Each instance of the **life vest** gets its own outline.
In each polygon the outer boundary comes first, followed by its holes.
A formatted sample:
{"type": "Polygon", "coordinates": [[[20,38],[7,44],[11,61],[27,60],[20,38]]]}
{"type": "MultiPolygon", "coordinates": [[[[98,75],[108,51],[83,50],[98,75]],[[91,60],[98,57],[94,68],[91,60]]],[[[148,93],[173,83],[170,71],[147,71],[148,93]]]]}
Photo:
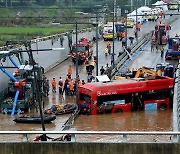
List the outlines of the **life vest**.
{"type": "Polygon", "coordinates": [[[55,88],[56,86],[56,81],[54,80],[52,80],[52,87],[55,88]]]}
{"type": "Polygon", "coordinates": [[[72,68],[70,66],[68,69],[68,74],[72,75],[72,68]]]}

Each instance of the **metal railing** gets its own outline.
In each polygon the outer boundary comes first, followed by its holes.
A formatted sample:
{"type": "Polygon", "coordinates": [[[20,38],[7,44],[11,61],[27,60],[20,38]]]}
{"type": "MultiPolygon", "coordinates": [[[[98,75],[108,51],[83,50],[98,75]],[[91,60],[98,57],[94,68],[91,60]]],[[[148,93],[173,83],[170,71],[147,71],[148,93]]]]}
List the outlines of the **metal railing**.
{"type": "MultiPolygon", "coordinates": [[[[86,137],[90,135],[93,135],[95,139],[93,141],[91,137],[90,143],[91,142],[101,142],[101,140],[99,140],[100,137],[104,137],[103,139],[103,142],[110,142],[108,141],[113,139],[112,138],[112,136],[115,136],[122,142],[125,142],[132,143],[129,139],[131,135],[132,137],[137,136],[137,138],[140,138],[141,135],[141,141],[137,140],[133,141],[133,143],[141,142],[146,142],[147,137],[148,138],[147,136],[151,136],[153,135],[157,137],[158,136],[168,136],[169,140],[170,141],[166,141],[171,143],[178,142],[173,140],[173,136],[177,136],[180,135],[180,132],[159,132],[157,131],[151,132],[137,131],[139,132],[133,131],[0,131],[0,135],[2,138],[2,135],[22,135],[22,140],[19,142],[34,142],[28,139],[28,135],[39,134],[53,135],[54,134],[58,135],[71,134],[71,142],[83,142],[81,141],[77,141],[75,137],[80,135],[80,136],[84,135],[86,137]],[[106,138],[109,134],[111,136],[110,138],[106,138]],[[98,137],[98,139],[96,139],[97,135],[98,137]],[[146,136],[146,137],[142,137],[145,136],[146,136]],[[103,136],[107,136],[105,137],[103,136]]],[[[17,142],[17,140],[12,140],[12,138],[11,137],[11,142],[17,142]]],[[[158,143],[157,140],[153,140],[153,141],[158,143]]],[[[163,143],[166,142],[164,140],[163,143]]]]}
{"type": "MultiPolygon", "coordinates": [[[[173,131],[180,131],[180,61],[177,67],[177,69],[175,73],[175,80],[174,91],[173,106],[173,131]]],[[[180,139],[178,135],[176,139],[178,141],[180,141],[180,139]]]]}

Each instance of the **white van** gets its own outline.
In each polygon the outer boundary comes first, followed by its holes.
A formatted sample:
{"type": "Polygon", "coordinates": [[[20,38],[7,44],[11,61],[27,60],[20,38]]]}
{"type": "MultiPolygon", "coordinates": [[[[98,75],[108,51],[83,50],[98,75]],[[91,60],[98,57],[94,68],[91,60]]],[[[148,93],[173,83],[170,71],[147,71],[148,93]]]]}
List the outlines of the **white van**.
{"type": "MultiPolygon", "coordinates": [[[[110,40],[111,39],[112,41],[113,37],[113,24],[109,23],[107,25],[106,23],[103,27],[103,39],[106,40],[110,40]]],[[[117,36],[115,24],[114,26],[114,38],[118,37],[117,36]]]]}

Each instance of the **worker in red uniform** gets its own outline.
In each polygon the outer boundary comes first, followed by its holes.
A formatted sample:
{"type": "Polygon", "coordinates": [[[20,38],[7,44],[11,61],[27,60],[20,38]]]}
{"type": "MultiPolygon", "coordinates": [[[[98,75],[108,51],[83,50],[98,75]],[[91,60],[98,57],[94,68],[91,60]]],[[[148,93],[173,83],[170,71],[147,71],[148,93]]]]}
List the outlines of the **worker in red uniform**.
{"type": "Polygon", "coordinates": [[[59,84],[58,82],[59,88],[59,94],[64,94],[62,93],[63,91],[63,81],[61,77],[60,76],[59,84]]]}
{"type": "Polygon", "coordinates": [[[56,93],[56,82],[54,77],[51,83],[52,85],[52,92],[55,93],[56,93]]]}

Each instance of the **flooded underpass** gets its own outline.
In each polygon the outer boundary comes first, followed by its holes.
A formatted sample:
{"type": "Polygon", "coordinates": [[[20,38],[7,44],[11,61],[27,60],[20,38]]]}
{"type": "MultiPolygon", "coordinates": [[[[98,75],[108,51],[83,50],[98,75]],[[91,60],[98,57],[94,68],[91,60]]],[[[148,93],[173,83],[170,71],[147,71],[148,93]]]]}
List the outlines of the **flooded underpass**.
{"type": "MultiPolygon", "coordinates": [[[[76,118],[71,130],[84,131],[172,131],[172,108],[164,111],[139,111],[127,112],[110,114],[88,115],[90,116],[84,115],[80,115],[76,118]]],[[[17,116],[16,114],[14,118],[9,115],[4,114],[0,114],[1,121],[0,126],[0,130],[17,131],[21,131],[25,130],[30,131],[38,131],[42,130],[41,124],[26,124],[16,123],[12,120],[17,116]]],[[[98,141],[103,142],[108,140],[110,142],[122,142],[122,136],[120,135],[116,136],[112,135],[76,135],[76,141],[87,141],[96,142],[98,141]]],[[[54,104],[75,103],[75,96],[59,96],[59,94],[50,94],[48,98],[45,99],[45,110],[54,104]]],[[[57,115],[56,120],[49,124],[45,124],[46,130],[49,131],[61,131],[63,125],[66,121],[69,118],[70,114],[63,115],[57,115]]],[[[159,142],[170,141],[170,136],[158,136],[152,135],[150,136],[142,136],[142,138],[138,136],[129,136],[127,140],[133,142],[140,141],[138,142],[147,140],[147,142],[152,142],[156,141],[159,142]]],[[[1,137],[0,141],[22,140],[22,135],[15,135],[13,136],[5,135],[1,137]]],[[[39,114],[36,109],[32,109],[31,112],[27,113],[29,115],[35,115],[39,114]]],[[[35,139],[35,135],[30,135],[27,137],[31,140],[35,139]]],[[[50,135],[55,138],[59,135],[50,135]]]]}

